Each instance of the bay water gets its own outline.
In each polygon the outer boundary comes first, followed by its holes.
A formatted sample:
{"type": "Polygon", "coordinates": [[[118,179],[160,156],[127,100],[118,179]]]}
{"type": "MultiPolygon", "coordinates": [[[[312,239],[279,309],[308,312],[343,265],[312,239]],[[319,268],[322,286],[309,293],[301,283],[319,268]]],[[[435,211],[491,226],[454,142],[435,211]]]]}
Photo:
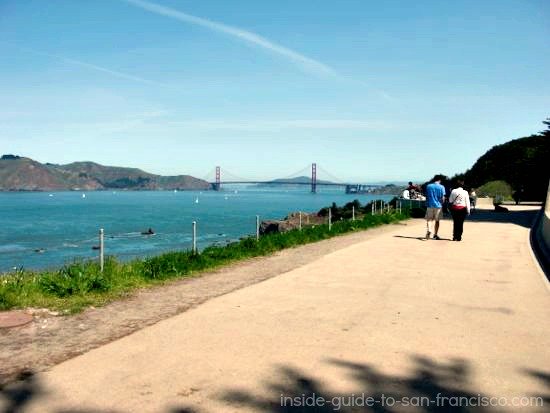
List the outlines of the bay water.
{"type": "Polygon", "coordinates": [[[320,188],[317,194],[308,193],[309,187],[283,187],[261,188],[253,185],[225,186],[222,191],[106,191],[84,192],[26,192],[0,193],[0,273],[11,271],[16,268],[35,269],[55,268],[78,259],[92,259],[99,253],[91,247],[98,245],[98,228],[105,228],[105,255],[113,255],[122,260],[155,255],[166,251],[190,249],[192,240],[192,222],[197,221],[198,248],[213,244],[221,245],[255,233],[256,214],[262,219],[281,219],[295,211],[314,212],[333,203],[340,205],[358,199],[363,204],[375,199],[391,200],[391,195],[346,195],[342,188],[320,188]],[[150,228],[154,230],[154,236],[142,235],[150,228]]]}

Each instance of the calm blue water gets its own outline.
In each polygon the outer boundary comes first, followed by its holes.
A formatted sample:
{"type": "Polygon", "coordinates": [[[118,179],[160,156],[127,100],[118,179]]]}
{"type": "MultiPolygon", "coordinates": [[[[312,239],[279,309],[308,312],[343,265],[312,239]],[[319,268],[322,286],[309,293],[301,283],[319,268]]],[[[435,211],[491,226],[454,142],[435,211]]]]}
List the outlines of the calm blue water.
{"type": "Polygon", "coordinates": [[[227,187],[223,191],[191,192],[144,191],[132,192],[86,192],[84,199],[81,192],[36,193],[0,193],[0,273],[18,267],[38,269],[56,267],[78,258],[87,259],[97,256],[97,251],[92,250],[92,246],[97,245],[98,229],[104,227],[106,254],[128,259],[133,257],[154,255],[164,251],[190,248],[191,243],[192,221],[197,221],[199,248],[215,243],[225,243],[255,232],[256,215],[260,215],[261,219],[281,219],[290,212],[299,210],[313,212],[334,202],[341,205],[358,198],[363,204],[375,198],[389,200],[391,196],[345,195],[342,189],[326,188],[315,194],[307,193],[308,187],[287,190],[237,186],[227,187]],[[144,236],[140,233],[151,227],[156,232],[155,236],[144,236]]]}

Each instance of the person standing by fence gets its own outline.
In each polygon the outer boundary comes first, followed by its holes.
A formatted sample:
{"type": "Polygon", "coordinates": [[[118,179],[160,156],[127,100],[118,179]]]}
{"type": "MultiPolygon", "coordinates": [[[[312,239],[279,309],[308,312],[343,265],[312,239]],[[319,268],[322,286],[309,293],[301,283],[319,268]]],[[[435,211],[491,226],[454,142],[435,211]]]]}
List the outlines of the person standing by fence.
{"type": "Polygon", "coordinates": [[[468,192],[463,189],[464,181],[457,181],[456,187],[451,192],[449,199],[450,210],[453,220],[453,241],[462,241],[463,226],[466,216],[470,214],[470,198],[468,192]]]}

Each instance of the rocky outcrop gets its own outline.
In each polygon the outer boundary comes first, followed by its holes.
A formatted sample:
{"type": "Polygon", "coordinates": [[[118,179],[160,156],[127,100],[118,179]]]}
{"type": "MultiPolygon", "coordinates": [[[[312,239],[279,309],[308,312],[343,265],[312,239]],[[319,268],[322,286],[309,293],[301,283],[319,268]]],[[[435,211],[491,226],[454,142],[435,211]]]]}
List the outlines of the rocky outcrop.
{"type": "Polygon", "coordinates": [[[287,221],[283,220],[267,220],[261,222],[260,229],[260,235],[264,235],[274,233],[280,233],[289,231],[293,229],[298,228],[287,221]]]}
{"type": "MultiPolygon", "coordinates": [[[[261,222],[260,227],[260,235],[264,235],[272,233],[283,233],[300,227],[300,212],[293,212],[283,219],[281,220],[266,220],[261,222]]],[[[321,224],[326,222],[326,217],[319,216],[318,214],[310,214],[302,212],[302,227],[321,224]]]]}

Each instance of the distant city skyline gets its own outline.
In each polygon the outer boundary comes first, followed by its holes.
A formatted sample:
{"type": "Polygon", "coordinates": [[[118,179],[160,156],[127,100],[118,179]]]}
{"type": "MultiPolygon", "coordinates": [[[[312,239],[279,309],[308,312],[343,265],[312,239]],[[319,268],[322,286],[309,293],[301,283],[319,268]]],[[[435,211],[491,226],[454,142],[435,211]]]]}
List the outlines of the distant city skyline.
{"type": "Polygon", "coordinates": [[[400,1],[368,2],[353,0],[311,2],[235,0],[231,2],[178,0],[98,0],[93,2],[64,0],[48,3],[36,0],[5,0],[0,3],[0,127],[0,151],[29,157],[42,162],[62,163],[92,161],[107,165],[135,167],[163,175],[188,174],[202,178],[218,164],[239,176],[254,179],[282,178],[315,162],[340,179],[359,182],[425,180],[437,173],[452,174],[467,170],[489,147],[543,130],[542,120],[550,116],[550,4],[543,0],[517,1],[400,1]]]}

